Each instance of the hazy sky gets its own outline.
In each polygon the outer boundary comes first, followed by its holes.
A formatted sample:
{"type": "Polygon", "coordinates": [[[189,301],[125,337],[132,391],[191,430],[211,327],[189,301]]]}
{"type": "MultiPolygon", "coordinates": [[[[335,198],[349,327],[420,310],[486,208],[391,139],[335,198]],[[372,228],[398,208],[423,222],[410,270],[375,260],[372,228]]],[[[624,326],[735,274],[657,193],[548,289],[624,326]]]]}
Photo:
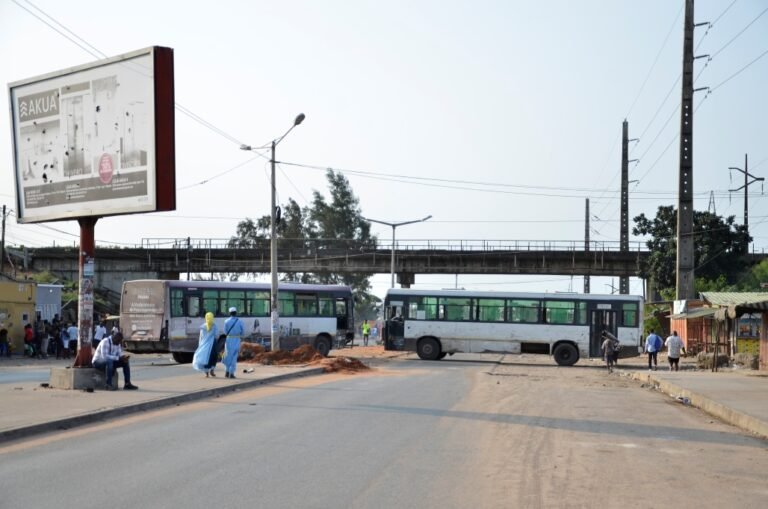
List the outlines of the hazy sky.
{"type": "MultiPolygon", "coordinates": [[[[641,138],[631,149],[630,184],[630,218],[677,202],[680,85],[683,33],[683,0],[486,1],[316,0],[185,2],[178,1],[0,0],[0,82],[8,83],[154,45],[174,48],[176,102],[217,128],[206,127],[176,109],[177,208],[175,212],[103,218],[96,225],[97,245],[139,244],[142,238],[230,238],[241,219],[269,214],[269,173],[267,160],[239,150],[239,142],[260,146],[283,134],[300,111],[307,117],[278,147],[277,160],[345,171],[365,216],[393,223],[433,215],[431,221],[397,228],[398,241],[462,239],[584,241],[585,198],[591,198],[592,240],[619,241],[620,124],[627,118],[630,138],[641,138]]],[[[748,152],[750,174],[768,175],[768,0],[698,0],[695,21],[714,23],[696,29],[696,55],[711,55],[696,61],[696,87],[711,87],[696,94],[694,124],[694,208],[706,211],[713,190],[716,213],[743,220],[743,192],[728,193],[743,184],[743,174],[728,171],[729,166],[743,167],[748,152]]],[[[582,278],[543,276],[489,277],[416,276],[417,287],[551,291],[582,291],[582,278]]],[[[34,246],[77,244],[79,230],[75,221],[20,226],[12,217],[7,223],[7,244],[34,246]]],[[[277,174],[278,202],[285,203],[289,197],[306,206],[315,190],[328,192],[323,170],[281,165],[277,174]]],[[[0,203],[16,208],[7,88],[0,112],[0,159],[7,164],[0,174],[0,203]]],[[[757,251],[768,247],[768,201],[759,182],[750,186],[750,226],[757,251]]],[[[593,278],[592,293],[610,293],[611,279],[593,278]]],[[[381,295],[389,285],[389,274],[374,277],[374,292],[381,295]]],[[[373,231],[388,240],[392,229],[374,224],[373,231]]],[[[640,282],[632,279],[631,293],[643,293],[640,282]]]]}

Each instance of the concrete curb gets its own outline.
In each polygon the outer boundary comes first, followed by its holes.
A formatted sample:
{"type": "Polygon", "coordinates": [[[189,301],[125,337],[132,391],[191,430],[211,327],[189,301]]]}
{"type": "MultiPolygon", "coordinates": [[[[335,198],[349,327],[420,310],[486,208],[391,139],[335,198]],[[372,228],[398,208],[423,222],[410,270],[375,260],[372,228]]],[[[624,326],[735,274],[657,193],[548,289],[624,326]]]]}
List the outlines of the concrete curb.
{"type": "Polygon", "coordinates": [[[231,385],[195,391],[122,406],[99,410],[83,414],[31,425],[8,429],[0,432],[0,443],[16,440],[48,432],[66,430],[88,424],[134,413],[156,409],[204,399],[262,385],[275,383],[294,378],[324,374],[324,368],[314,368],[303,371],[278,375],[257,379],[244,381],[231,385]]]}
{"type": "Polygon", "coordinates": [[[654,385],[661,391],[670,396],[687,398],[690,405],[700,409],[721,420],[764,438],[768,438],[768,423],[744,413],[728,407],[711,399],[667,381],[656,378],[650,374],[635,372],[621,372],[635,380],[654,385]]]}

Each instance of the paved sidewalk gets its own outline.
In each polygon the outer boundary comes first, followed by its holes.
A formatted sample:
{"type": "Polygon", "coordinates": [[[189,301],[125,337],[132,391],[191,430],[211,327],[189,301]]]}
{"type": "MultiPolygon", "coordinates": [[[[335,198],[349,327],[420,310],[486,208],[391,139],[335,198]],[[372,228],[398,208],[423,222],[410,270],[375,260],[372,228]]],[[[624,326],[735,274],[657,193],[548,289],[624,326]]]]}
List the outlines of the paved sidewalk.
{"type": "Polygon", "coordinates": [[[323,374],[323,368],[315,366],[268,366],[257,364],[238,363],[238,372],[235,380],[225,378],[223,369],[219,369],[218,377],[208,378],[192,369],[190,365],[178,365],[159,355],[134,355],[131,368],[132,382],[141,388],[137,391],[123,391],[122,370],[118,370],[121,390],[115,391],[92,391],[51,389],[41,386],[50,380],[50,368],[70,365],[71,361],[56,360],[0,359],[0,443],[50,431],[65,429],[113,417],[202,399],[225,393],[269,383],[276,383],[293,377],[323,374]],[[243,373],[244,369],[251,369],[251,373],[243,373]]]}
{"type": "Polygon", "coordinates": [[[621,367],[619,372],[636,380],[653,385],[666,394],[674,398],[682,404],[694,406],[724,421],[764,438],[768,438],[768,372],[742,369],[721,368],[719,372],[688,370],[671,372],[665,367],[655,371],[621,367]]]}

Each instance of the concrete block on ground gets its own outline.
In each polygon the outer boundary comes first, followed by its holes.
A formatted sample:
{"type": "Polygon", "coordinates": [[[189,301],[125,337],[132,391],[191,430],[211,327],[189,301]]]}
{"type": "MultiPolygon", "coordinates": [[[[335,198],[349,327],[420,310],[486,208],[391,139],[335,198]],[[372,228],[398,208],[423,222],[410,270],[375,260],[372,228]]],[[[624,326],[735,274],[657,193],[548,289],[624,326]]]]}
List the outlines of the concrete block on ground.
{"type": "MultiPolygon", "coordinates": [[[[103,390],[106,385],[106,377],[104,372],[93,368],[51,368],[50,379],[50,387],[54,388],[63,389],[85,390],[89,389],[98,390],[103,390]]],[[[119,373],[116,371],[112,378],[112,386],[117,389],[119,385],[119,373]]]]}

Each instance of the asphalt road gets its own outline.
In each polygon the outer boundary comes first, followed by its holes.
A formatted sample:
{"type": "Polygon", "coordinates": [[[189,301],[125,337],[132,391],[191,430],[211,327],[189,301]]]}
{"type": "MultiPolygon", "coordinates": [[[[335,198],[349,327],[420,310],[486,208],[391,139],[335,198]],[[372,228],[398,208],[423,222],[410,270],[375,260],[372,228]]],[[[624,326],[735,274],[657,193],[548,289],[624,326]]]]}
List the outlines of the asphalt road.
{"type": "Polygon", "coordinates": [[[71,431],[53,434],[0,448],[0,508],[118,507],[165,508],[257,507],[274,508],[447,508],[492,507],[764,507],[768,496],[768,444],[633,382],[590,366],[564,368],[519,358],[466,357],[430,363],[411,359],[386,362],[369,375],[324,375],[241,392],[230,396],[134,416],[71,431]]]}

